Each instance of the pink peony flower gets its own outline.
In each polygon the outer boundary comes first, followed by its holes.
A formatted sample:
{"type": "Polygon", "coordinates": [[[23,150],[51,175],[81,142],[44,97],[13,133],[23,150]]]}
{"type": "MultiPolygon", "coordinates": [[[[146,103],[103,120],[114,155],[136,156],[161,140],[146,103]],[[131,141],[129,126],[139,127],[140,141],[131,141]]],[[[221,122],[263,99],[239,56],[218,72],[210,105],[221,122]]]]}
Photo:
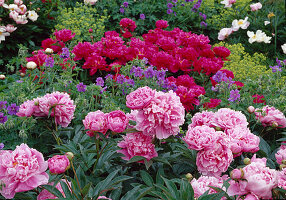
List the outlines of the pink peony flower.
{"type": "Polygon", "coordinates": [[[256,11],[262,8],[262,5],[259,1],[258,3],[252,4],[250,5],[251,11],[256,11]]]}
{"type": "MultiPolygon", "coordinates": [[[[137,133],[130,133],[123,137],[124,140],[118,143],[118,147],[122,148],[122,150],[118,150],[117,152],[125,155],[126,156],[121,158],[125,160],[130,160],[132,157],[137,156],[141,156],[145,157],[148,161],[154,157],[157,157],[158,155],[155,149],[155,145],[153,144],[152,143],[152,137],[150,136],[145,135],[140,132],[135,132],[137,133]]],[[[142,162],[144,161],[140,161],[138,162],[142,162]]]]}
{"type": "Polygon", "coordinates": [[[68,29],[64,29],[57,31],[57,29],[54,33],[54,36],[55,34],[57,40],[59,41],[66,42],[72,39],[75,35],[75,33],[72,34],[72,31],[68,29]]]}
{"type": "Polygon", "coordinates": [[[132,33],[136,28],[137,27],[135,22],[136,21],[134,21],[131,19],[127,18],[123,18],[122,20],[121,18],[120,24],[119,22],[120,26],[124,29],[127,29],[131,31],[132,33]]]}
{"type": "Polygon", "coordinates": [[[160,20],[156,21],[156,28],[163,29],[167,28],[169,26],[167,21],[163,20],[160,20]]]}
{"type": "Polygon", "coordinates": [[[54,92],[50,94],[47,94],[43,97],[38,99],[39,101],[39,108],[41,112],[45,113],[46,116],[50,115],[49,114],[50,109],[52,109],[50,116],[55,118],[55,120],[57,124],[62,126],[63,127],[67,127],[70,123],[73,118],[75,109],[76,106],[73,104],[73,100],[71,100],[69,95],[66,93],[56,92],[54,92]]]}
{"type": "Polygon", "coordinates": [[[127,117],[123,111],[119,110],[115,110],[107,114],[106,118],[107,120],[107,124],[109,129],[114,132],[119,133],[123,132],[126,128],[127,124],[128,126],[129,121],[127,117]]]}
{"type": "Polygon", "coordinates": [[[88,114],[83,121],[85,128],[86,129],[96,132],[100,132],[104,134],[106,133],[108,129],[107,124],[106,114],[99,110],[95,111],[97,112],[92,112],[88,113],[88,114]]]}
{"type": "MultiPolygon", "coordinates": [[[[55,196],[45,189],[41,191],[37,197],[37,200],[55,199],[57,199],[59,198],[55,196]]],[[[65,197],[65,195],[60,183],[58,183],[55,187],[59,190],[64,197],[65,197]]],[[[52,183],[49,183],[49,185],[54,185],[53,181],[52,183]]],[[[61,181],[65,182],[66,183],[66,180],[62,179],[61,181]]],[[[66,184],[69,184],[71,187],[71,183],[69,182],[66,184]]]]}
{"type": "Polygon", "coordinates": [[[199,151],[197,155],[196,163],[198,170],[202,175],[215,176],[220,176],[222,172],[226,172],[231,163],[233,159],[232,151],[229,148],[225,139],[221,136],[213,145],[213,146],[207,149],[199,151]]]}
{"type": "Polygon", "coordinates": [[[29,148],[26,144],[22,144],[16,147],[15,151],[5,151],[0,153],[0,182],[3,183],[0,192],[6,199],[11,199],[14,197],[15,193],[28,191],[33,189],[41,185],[48,183],[49,177],[46,172],[48,165],[47,161],[44,161],[43,154],[32,148],[29,148]]]}
{"type": "Polygon", "coordinates": [[[35,102],[33,100],[29,100],[20,105],[20,108],[17,114],[16,115],[20,117],[31,117],[33,115],[36,105],[35,107],[35,102]]]}
{"type": "Polygon", "coordinates": [[[229,35],[233,33],[233,32],[232,28],[224,28],[220,30],[218,34],[218,40],[222,40],[226,39],[229,35]]]}
{"type": "Polygon", "coordinates": [[[202,195],[208,190],[209,190],[208,194],[218,193],[215,190],[209,187],[210,186],[221,188],[223,187],[223,178],[221,177],[203,176],[201,176],[197,179],[194,178],[191,182],[191,184],[193,188],[194,192],[194,196],[195,198],[199,198],[202,195]]]}
{"type": "Polygon", "coordinates": [[[97,200],[104,199],[109,200],[113,200],[104,196],[99,196],[97,199],[97,200]]]}
{"type": "Polygon", "coordinates": [[[143,87],[141,87],[127,95],[126,98],[126,105],[128,108],[135,109],[142,109],[149,104],[152,99],[154,98],[155,94],[155,92],[157,91],[153,90],[147,86],[143,87]]]}
{"type": "Polygon", "coordinates": [[[285,148],[283,149],[279,149],[279,150],[275,155],[276,160],[278,164],[282,164],[282,161],[285,160],[286,160],[286,149],[285,148]]]}
{"type": "Polygon", "coordinates": [[[212,125],[212,121],[214,117],[214,113],[210,111],[202,111],[204,112],[199,112],[195,114],[192,118],[192,122],[189,126],[193,127],[205,125],[211,127],[215,127],[212,125]]]}
{"type": "Polygon", "coordinates": [[[262,124],[265,128],[267,126],[272,126],[275,121],[278,125],[277,129],[278,128],[285,128],[286,126],[286,120],[285,116],[282,112],[275,108],[267,105],[268,106],[265,106],[261,109],[256,109],[255,111],[256,119],[260,120],[262,124]]]}
{"type": "Polygon", "coordinates": [[[66,155],[56,155],[48,159],[48,163],[49,169],[52,175],[53,174],[61,174],[65,172],[66,170],[70,168],[70,162],[66,155]]]}
{"type": "Polygon", "coordinates": [[[283,189],[286,190],[286,168],[283,168],[282,171],[277,172],[278,174],[277,173],[278,177],[278,187],[283,189]]]}
{"type": "Polygon", "coordinates": [[[233,171],[232,169],[230,176],[232,179],[236,179],[237,180],[242,178],[243,176],[243,170],[241,169],[234,169],[233,171]]]}
{"type": "Polygon", "coordinates": [[[197,126],[193,128],[194,127],[189,126],[186,135],[183,139],[188,145],[188,148],[193,149],[198,151],[202,150],[206,148],[211,148],[216,141],[219,134],[217,133],[216,132],[214,128],[211,128],[205,125],[201,125],[203,126],[197,126]]]}
{"type": "Polygon", "coordinates": [[[150,104],[142,109],[138,110],[136,117],[136,129],[143,132],[143,134],[148,135],[155,135],[159,139],[163,139],[167,138],[171,135],[177,135],[181,129],[178,127],[184,123],[184,117],[185,111],[179,97],[171,90],[167,93],[160,92],[156,92],[155,97],[151,100],[150,104]]]}

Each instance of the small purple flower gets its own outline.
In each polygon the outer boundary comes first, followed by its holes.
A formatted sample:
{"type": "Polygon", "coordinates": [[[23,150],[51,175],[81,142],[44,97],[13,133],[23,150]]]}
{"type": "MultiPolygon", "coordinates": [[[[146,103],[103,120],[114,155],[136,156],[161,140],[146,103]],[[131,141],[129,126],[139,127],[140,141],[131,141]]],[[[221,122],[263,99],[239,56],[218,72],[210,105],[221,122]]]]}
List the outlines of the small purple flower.
{"type": "Polygon", "coordinates": [[[172,3],[168,3],[167,6],[168,8],[172,8],[173,6],[173,4],[172,3]]]}
{"type": "Polygon", "coordinates": [[[148,78],[153,78],[156,74],[156,72],[154,71],[152,66],[151,66],[147,68],[144,72],[145,77],[148,78]]]}
{"type": "Polygon", "coordinates": [[[113,75],[111,74],[109,74],[105,76],[105,79],[108,80],[112,80],[113,79],[113,75]]]}
{"type": "Polygon", "coordinates": [[[184,4],[183,2],[181,5],[182,7],[186,5],[184,4]]]}
{"type": "Polygon", "coordinates": [[[174,16],[176,16],[176,12],[174,12],[174,16]]]}
{"type": "Polygon", "coordinates": [[[140,14],[140,19],[143,20],[145,19],[145,14],[141,13],[143,14],[140,14]]]}
{"type": "Polygon", "coordinates": [[[4,116],[4,113],[0,112],[0,123],[5,124],[5,123],[8,119],[7,116],[4,116]]]}
{"type": "Polygon", "coordinates": [[[128,2],[124,2],[123,5],[126,9],[128,6],[128,2]]]}
{"type": "Polygon", "coordinates": [[[1,151],[4,147],[4,144],[2,143],[0,143],[0,149],[1,151]]]}
{"type": "Polygon", "coordinates": [[[54,61],[53,57],[48,57],[45,61],[47,67],[49,67],[53,68],[54,66],[54,61]]]}
{"type": "Polygon", "coordinates": [[[19,110],[19,106],[18,106],[14,103],[12,104],[11,105],[7,107],[8,114],[11,115],[16,115],[16,114],[19,110]]]}
{"type": "Polygon", "coordinates": [[[226,78],[227,78],[226,75],[226,73],[221,72],[223,71],[219,71],[211,78],[214,78],[212,79],[218,83],[222,81],[226,78]]]}
{"type": "Polygon", "coordinates": [[[168,90],[173,90],[175,92],[178,88],[176,84],[174,83],[172,83],[168,85],[168,90]]]}
{"type": "Polygon", "coordinates": [[[234,90],[231,90],[230,93],[230,98],[227,100],[231,102],[239,101],[240,100],[240,96],[239,91],[238,89],[234,90]]]}
{"type": "Polygon", "coordinates": [[[276,66],[269,66],[272,70],[273,74],[274,73],[278,71],[280,71],[281,73],[282,70],[279,65],[274,65],[276,66]]]}
{"type": "Polygon", "coordinates": [[[125,76],[124,75],[120,75],[117,77],[117,81],[116,82],[120,84],[123,84],[126,80],[125,76]]]}
{"type": "Polygon", "coordinates": [[[207,23],[203,21],[200,23],[201,28],[202,27],[207,27],[207,23]]]}
{"type": "Polygon", "coordinates": [[[164,70],[160,70],[162,71],[157,71],[157,74],[156,75],[158,80],[164,80],[165,78],[166,73],[167,69],[166,71],[164,70]]]}
{"type": "Polygon", "coordinates": [[[137,67],[134,72],[134,76],[137,77],[141,77],[143,73],[143,69],[141,67],[137,67]]]}
{"type": "Polygon", "coordinates": [[[7,108],[6,107],[7,101],[0,101],[0,110],[7,108]]]}
{"type": "Polygon", "coordinates": [[[63,48],[62,49],[62,54],[59,56],[64,59],[66,58],[69,58],[70,54],[69,49],[65,47],[63,48]]]}
{"type": "Polygon", "coordinates": [[[174,11],[172,9],[168,9],[167,12],[167,14],[170,14],[174,11]]]}
{"type": "Polygon", "coordinates": [[[96,85],[103,87],[104,87],[104,81],[102,77],[98,77],[96,80],[96,85]]]}
{"type": "Polygon", "coordinates": [[[123,15],[124,11],[124,8],[122,6],[119,10],[121,14],[122,13],[123,15]]]}
{"type": "Polygon", "coordinates": [[[145,57],[141,60],[145,61],[145,64],[148,64],[148,58],[145,57]]]}
{"type": "Polygon", "coordinates": [[[106,92],[107,87],[106,87],[102,88],[102,90],[100,92],[101,95],[105,90],[106,92]]]}
{"type": "Polygon", "coordinates": [[[126,79],[126,83],[132,86],[136,85],[135,84],[134,80],[132,79],[126,79]]]}
{"type": "Polygon", "coordinates": [[[23,80],[18,80],[15,82],[19,83],[23,83],[23,80]]]}
{"type": "Polygon", "coordinates": [[[86,91],[86,87],[88,86],[84,85],[81,81],[78,85],[77,83],[77,87],[76,85],[78,92],[85,92],[86,91]]]}
{"type": "Polygon", "coordinates": [[[177,3],[177,0],[172,0],[173,3],[177,3]]]}
{"type": "Polygon", "coordinates": [[[216,92],[220,89],[218,87],[212,86],[211,89],[212,91],[216,92]]]}
{"type": "Polygon", "coordinates": [[[130,74],[134,74],[136,70],[136,66],[132,66],[131,71],[130,69],[130,74]]]}

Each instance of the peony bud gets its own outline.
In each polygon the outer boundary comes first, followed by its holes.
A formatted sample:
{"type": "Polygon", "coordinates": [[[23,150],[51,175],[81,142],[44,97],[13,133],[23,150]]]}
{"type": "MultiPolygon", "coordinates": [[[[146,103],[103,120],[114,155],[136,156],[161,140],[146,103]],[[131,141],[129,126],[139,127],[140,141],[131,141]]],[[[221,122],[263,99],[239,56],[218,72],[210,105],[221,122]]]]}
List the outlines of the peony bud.
{"type": "Polygon", "coordinates": [[[25,76],[25,73],[20,73],[20,76],[23,77],[25,76]]]}
{"type": "Polygon", "coordinates": [[[193,177],[191,173],[187,173],[185,176],[189,182],[193,179],[193,177]]]}
{"type": "Polygon", "coordinates": [[[282,160],[282,164],[285,164],[286,166],[286,160],[282,160]]]}
{"type": "Polygon", "coordinates": [[[92,33],[93,31],[94,30],[90,28],[89,31],[89,33],[92,33]]]}
{"type": "Polygon", "coordinates": [[[56,155],[51,158],[48,159],[48,166],[51,173],[52,174],[61,174],[63,173],[70,168],[70,162],[67,156],[65,155],[56,155]]]}
{"type": "Polygon", "coordinates": [[[215,127],[216,131],[220,131],[223,130],[219,127],[215,127]]]}
{"type": "Polygon", "coordinates": [[[280,164],[282,165],[279,165],[280,170],[281,170],[286,167],[286,165],[284,164],[280,164]]]}
{"type": "Polygon", "coordinates": [[[49,48],[46,48],[45,53],[50,54],[54,53],[53,52],[53,49],[49,48]]]}
{"type": "Polygon", "coordinates": [[[241,168],[239,169],[235,169],[231,171],[230,176],[231,178],[236,180],[241,179],[244,175],[244,173],[242,169],[241,168]]]}
{"type": "Polygon", "coordinates": [[[247,109],[247,110],[250,114],[253,113],[254,113],[255,109],[253,106],[249,106],[247,109]]]}
{"type": "Polygon", "coordinates": [[[70,161],[74,158],[74,154],[72,152],[69,152],[65,153],[65,154],[70,161]]]}
{"type": "Polygon", "coordinates": [[[28,62],[26,66],[28,70],[29,69],[32,70],[36,68],[37,66],[37,64],[35,62],[31,61],[29,62],[28,62]]]}
{"type": "Polygon", "coordinates": [[[1,74],[0,77],[1,80],[4,80],[6,78],[5,75],[1,74]]]}
{"type": "Polygon", "coordinates": [[[273,129],[274,128],[277,128],[279,125],[275,120],[272,124],[273,129]]]}
{"type": "Polygon", "coordinates": [[[243,161],[245,165],[247,165],[251,163],[251,160],[249,158],[245,158],[243,161]]]}

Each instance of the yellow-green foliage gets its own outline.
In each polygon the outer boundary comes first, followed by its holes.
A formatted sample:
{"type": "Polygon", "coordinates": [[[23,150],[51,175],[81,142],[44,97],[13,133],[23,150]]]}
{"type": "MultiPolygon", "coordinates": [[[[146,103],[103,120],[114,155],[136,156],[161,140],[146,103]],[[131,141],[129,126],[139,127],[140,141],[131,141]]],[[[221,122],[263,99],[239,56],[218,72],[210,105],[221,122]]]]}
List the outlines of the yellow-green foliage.
{"type": "Polygon", "coordinates": [[[250,9],[249,5],[251,4],[252,0],[237,0],[235,4],[232,7],[228,8],[224,8],[224,4],[220,4],[221,0],[217,1],[218,0],[203,0],[202,3],[201,7],[204,13],[209,13],[206,22],[210,25],[214,27],[215,29],[219,30],[223,28],[230,27],[232,22],[234,19],[238,19],[238,14],[240,15],[244,15],[244,13],[246,17],[246,14],[250,9]],[[235,9],[237,9],[240,11],[235,11],[235,9]]]}
{"type": "Polygon", "coordinates": [[[58,24],[54,27],[58,30],[63,29],[68,29],[72,30],[73,33],[77,33],[73,41],[79,42],[82,41],[91,41],[90,35],[94,35],[94,40],[100,40],[103,35],[104,35],[105,29],[104,23],[107,19],[108,21],[108,16],[100,16],[97,14],[97,10],[92,6],[82,4],[78,2],[74,8],[61,8],[60,15],[57,19],[58,19],[58,24]],[[93,29],[93,34],[89,33],[89,29],[93,29]]]}
{"type": "Polygon", "coordinates": [[[248,79],[257,79],[261,77],[263,75],[271,73],[271,70],[264,64],[266,60],[266,58],[263,54],[259,53],[255,53],[252,55],[248,54],[250,53],[245,52],[245,48],[243,47],[241,43],[230,45],[226,43],[222,42],[218,43],[213,46],[224,46],[230,50],[231,52],[230,56],[227,59],[230,61],[225,61],[224,68],[233,71],[236,80],[238,80],[242,81],[248,79]]]}

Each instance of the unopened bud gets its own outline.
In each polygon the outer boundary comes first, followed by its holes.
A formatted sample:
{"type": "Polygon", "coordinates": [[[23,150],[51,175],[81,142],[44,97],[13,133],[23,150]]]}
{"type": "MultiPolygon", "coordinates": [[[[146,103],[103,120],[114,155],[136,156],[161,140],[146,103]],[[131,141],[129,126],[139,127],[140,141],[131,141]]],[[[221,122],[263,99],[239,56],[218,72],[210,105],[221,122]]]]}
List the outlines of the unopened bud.
{"type": "Polygon", "coordinates": [[[236,180],[240,179],[244,176],[244,172],[241,168],[239,169],[235,169],[231,171],[230,176],[231,178],[236,180]]]}
{"type": "Polygon", "coordinates": [[[35,62],[31,61],[29,62],[28,62],[26,66],[28,68],[26,69],[31,69],[32,70],[36,68],[37,66],[37,64],[35,62]]]}
{"type": "Polygon", "coordinates": [[[251,160],[249,158],[245,158],[243,161],[245,165],[247,165],[251,163],[251,160]]]}
{"type": "Polygon", "coordinates": [[[93,39],[94,38],[91,34],[90,38],[93,39]]]}
{"type": "Polygon", "coordinates": [[[23,77],[25,76],[25,73],[20,73],[20,76],[23,77]]]}
{"type": "Polygon", "coordinates": [[[7,77],[5,75],[1,74],[0,77],[1,80],[3,80],[7,77]]]}
{"type": "Polygon", "coordinates": [[[284,164],[282,164],[278,167],[280,167],[280,171],[281,170],[286,167],[286,165],[284,164]]]}
{"type": "Polygon", "coordinates": [[[286,160],[282,160],[282,164],[285,164],[286,166],[286,160]]]}
{"type": "Polygon", "coordinates": [[[40,8],[37,8],[37,11],[40,11],[40,8]]]}
{"type": "Polygon", "coordinates": [[[191,173],[188,173],[184,176],[186,177],[188,181],[190,181],[194,178],[193,177],[191,173]]]}
{"type": "Polygon", "coordinates": [[[279,125],[275,120],[272,124],[273,129],[274,128],[277,128],[279,125]]]}
{"type": "Polygon", "coordinates": [[[218,131],[219,131],[223,130],[219,127],[216,127],[214,128],[218,131]]]}
{"type": "Polygon", "coordinates": [[[74,158],[74,154],[72,152],[69,152],[65,153],[65,154],[70,161],[74,158]]]}
{"type": "Polygon", "coordinates": [[[254,112],[255,110],[256,109],[252,106],[249,106],[247,109],[247,110],[250,114],[254,112]]]}
{"type": "Polygon", "coordinates": [[[90,28],[89,31],[89,33],[92,33],[93,31],[94,30],[90,28]]]}
{"type": "Polygon", "coordinates": [[[45,53],[50,54],[52,54],[54,52],[53,49],[49,48],[46,48],[45,53]]]}

